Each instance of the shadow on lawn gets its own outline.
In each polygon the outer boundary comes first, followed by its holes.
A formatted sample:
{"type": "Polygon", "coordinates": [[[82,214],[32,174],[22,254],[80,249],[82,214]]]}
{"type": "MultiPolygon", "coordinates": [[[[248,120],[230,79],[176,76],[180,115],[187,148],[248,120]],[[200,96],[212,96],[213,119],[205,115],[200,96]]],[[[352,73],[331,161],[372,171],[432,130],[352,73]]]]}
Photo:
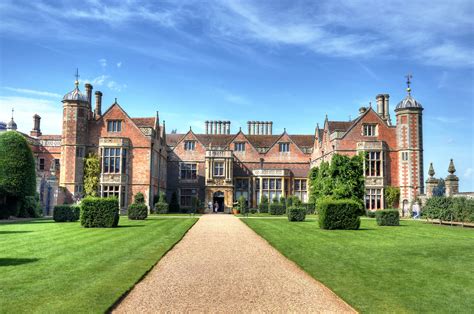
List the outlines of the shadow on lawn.
{"type": "Polygon", "coordinates": [[[5,266],[15,266],[30,263],[35,262],[39,260],[38,258],[0,258],[0,267],[5,266]]]}
{"type": "Polygon", "coordinates": [[[34,232],[32,231],[0,231],[0,235],[5,234],[12,234],[27,233],[34,232]]]}

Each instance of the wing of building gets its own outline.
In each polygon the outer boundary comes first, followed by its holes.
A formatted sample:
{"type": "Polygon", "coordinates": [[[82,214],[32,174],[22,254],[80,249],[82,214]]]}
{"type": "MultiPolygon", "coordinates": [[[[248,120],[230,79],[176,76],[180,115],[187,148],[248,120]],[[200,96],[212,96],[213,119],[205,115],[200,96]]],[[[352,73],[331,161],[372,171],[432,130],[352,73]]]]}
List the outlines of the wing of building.
{"type": "MultiPolygon", "coordinates": [[[[271,200],[283,196],[296,195],[304,202],[308,201],[308,183],[307,178],[309,170],[324,161],[329,161],[334,154],[354,155],[364,151],[368,159],[365,165],[366,187],[366,208],[373,210],[384,208],[383,190],[388,186],[400,186],[402,202],[411,202],[424,192],[423,160],[422,107],[411,95],[410,90],[405,98],[396,106],[394,125],[389,114],[389,94],[376,95],[377,108],[365,107],[360,108],[358,117],[349,121],[332,121],[327,116],[321,128],[318,124],[313,134],[294,134],[286,130],[280,134],[273,134],[273,121],[248,121],[245,132],[240,129],[233,133],[230,121],[205,121],[205,134],[197,134],[190,129],[186,134],[166,133],[165,122],[161,122],[157,111],[152,117],[131,118],[123,108],[134,106],[130,103],[123,107],[116,101],[102,114],[102,93],[96,90],[94,105],[92,98],[92,85],[86,83],[84,94],[80,91],[78,81],[74,89],[63,97],[63,127],[61,135],[42,135],[39,114],[33,117],[33,129],[27,137],[37,160],[38,186],[42,202],[49,215],[55,204],[75,202],[84,195],[84,159],[90,154],[96,154],[100,159],[101,167],[99,196],[116,195],[124,211],[133,200],[133,196],[140,191],[144,194],[148,205],[152,207],[160,192],[166,192],[169,201],[174,192],[183,208],[190,207],[194,196],[207,206],[223,211],[229,211],[240,196],[244,196],[252,207],[256,207],[264,194],[271,200]]],[[[12,119],[5,129],[16,128],[12,119]]]]}

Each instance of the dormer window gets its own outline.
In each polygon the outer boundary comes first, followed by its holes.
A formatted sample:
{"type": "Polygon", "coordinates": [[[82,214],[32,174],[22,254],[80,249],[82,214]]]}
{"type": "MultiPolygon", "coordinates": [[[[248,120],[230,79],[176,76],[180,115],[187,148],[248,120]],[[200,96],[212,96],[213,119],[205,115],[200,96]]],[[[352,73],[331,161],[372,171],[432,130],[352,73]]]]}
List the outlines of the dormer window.
{"type": "Polygon", "coordinates": [[[184,144],[184,149],[190,151],[194,151],[195,149],[195,141],[185,141],[184,144]]]}
{"type": "Polygon", "coordinates": [[[279,143],[279,151],[282,152],[289,152],[290,150],[290,144],[288,143],[279,143]]]}
{"type": "Polygon", "coordinates": [[[245,151],[245,143],[243,142],[239,143],[235,143],[234,146],[234,151],[238,151],[241,152],[245,151]]]}
{"type": "Polygon", "coordinates": [[[376,132],[376,125],[374,124],[364,124],[363,127],[363,135],[366,136],[371,137],[375,137],[377,135],[376,132]]]}
{"type": "Polygon", "coordinates": [[[121,120],[111,120],[107,121],[107,131],[110,132],[121,132],[121,120]]]}

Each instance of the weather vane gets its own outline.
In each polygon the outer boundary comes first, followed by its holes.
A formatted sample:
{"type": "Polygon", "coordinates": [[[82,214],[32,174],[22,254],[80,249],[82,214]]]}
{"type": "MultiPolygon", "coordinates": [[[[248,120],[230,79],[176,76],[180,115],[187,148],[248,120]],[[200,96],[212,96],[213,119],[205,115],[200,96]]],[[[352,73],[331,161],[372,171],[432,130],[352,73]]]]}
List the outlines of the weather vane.
{"type": "Polygon", "coordinates": [[[14,113],[14,108],[12,108],[12,119],[13,121],[14,113]]]}
{"type": "Polygon", "coordinates": [[[76,88],[79,84],[79,79],[80,75],[78,73],[78,68],[76,68],[75,78],[76,78],[75,82],[76,88]]]}
{"type": "Polygon", "coordinates": [[[411,83],[411,79],[414,77],[410,74],[408,74],[405,76],[407,79],[407,83],[406,81],[407,87],[407,91],[409,95],[411,91],[410,85],[411,83]]]}

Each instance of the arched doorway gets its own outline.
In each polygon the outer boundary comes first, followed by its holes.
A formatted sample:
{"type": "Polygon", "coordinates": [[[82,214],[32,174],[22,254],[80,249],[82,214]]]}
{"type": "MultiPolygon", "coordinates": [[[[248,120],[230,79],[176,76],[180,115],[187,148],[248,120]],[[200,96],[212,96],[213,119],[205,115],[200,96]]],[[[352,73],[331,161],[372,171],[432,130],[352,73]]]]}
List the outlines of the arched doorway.
{"type": "Polygon", "coordinates": [[[224,192],[220,191],[218,191],[213,194],[213,209],[215,206],[217,202],[218,208],[218,212],[224,212],[225,203],[224,202],[224,192]]]}

